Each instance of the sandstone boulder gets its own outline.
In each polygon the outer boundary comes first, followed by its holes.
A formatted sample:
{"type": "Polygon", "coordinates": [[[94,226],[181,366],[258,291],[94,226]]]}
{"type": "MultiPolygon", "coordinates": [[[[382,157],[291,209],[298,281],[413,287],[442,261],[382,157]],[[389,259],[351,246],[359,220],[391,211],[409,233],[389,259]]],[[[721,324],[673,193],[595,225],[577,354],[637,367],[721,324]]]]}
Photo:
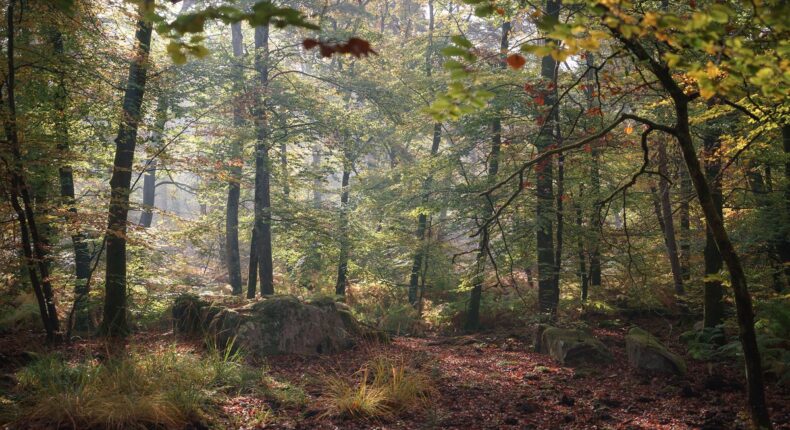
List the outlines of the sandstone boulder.
{"type": "Polygon", "coordinates": [[[547,326],[539,327],[536,336],[536,351],[549,355],[562,365],[576,366],[606,362],[612,360],[612,355],[606,346],[587,331],[576,329],[565,329],[547,326]]]}
{"type": "Polygon", "coordinates": [[[659,373],[667,373],[681,375],[686,374],[686,365],[682,358],[668,350],[660,341],[648,332],[637,327],[630,329],[626,337],[626,350],[630,366],[643,371],[659,373]]]}

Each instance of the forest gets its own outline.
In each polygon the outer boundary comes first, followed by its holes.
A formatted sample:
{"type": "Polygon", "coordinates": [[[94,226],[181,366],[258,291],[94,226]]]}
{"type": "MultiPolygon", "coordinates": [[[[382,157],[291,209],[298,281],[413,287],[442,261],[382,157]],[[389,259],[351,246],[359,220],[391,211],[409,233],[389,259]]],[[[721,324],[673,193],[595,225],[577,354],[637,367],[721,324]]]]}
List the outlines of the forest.
{"type": "Polygon", "coordinates": [[[790,429],[790,2],[780,0],[0,0],[0,429],[790,429]]]}

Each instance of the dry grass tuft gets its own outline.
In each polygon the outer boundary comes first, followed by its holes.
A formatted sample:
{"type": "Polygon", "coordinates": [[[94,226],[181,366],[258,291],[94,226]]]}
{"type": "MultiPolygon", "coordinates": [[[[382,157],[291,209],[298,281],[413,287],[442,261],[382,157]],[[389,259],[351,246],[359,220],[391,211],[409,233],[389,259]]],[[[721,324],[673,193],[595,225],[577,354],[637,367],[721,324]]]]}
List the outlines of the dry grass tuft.
{"type": "Polygon", "coordinates": [[[338,375],[324,377],[325,392],[321,399],[326,415],[354,418],[389,419],[405,411],[417,411],[424,408],[435,392],[431,379],[425,374],[409,366],[402,360],[395,360],[379,355],[368,361],[355,374],[355,378],[348,379],[338,375]]]}

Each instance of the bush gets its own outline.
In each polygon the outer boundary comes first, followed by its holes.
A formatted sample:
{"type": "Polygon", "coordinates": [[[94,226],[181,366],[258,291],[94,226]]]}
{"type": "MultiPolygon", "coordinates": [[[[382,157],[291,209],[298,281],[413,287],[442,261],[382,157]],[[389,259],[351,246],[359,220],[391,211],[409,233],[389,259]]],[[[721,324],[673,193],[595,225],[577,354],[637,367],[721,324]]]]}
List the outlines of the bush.
{"type": "Polygon", "coordinates": [[[243,365],[240,355],[210,350],[206,357],[169,348],[161,351],[141,353],[133,352],[127,357],[109,360],[103,364],[90,359],[71,364],[56,354],[40,357],[17,373],[18,384],[9,397],[17,405],[11,422],[37,427],[57,427],[63,425],[79,428],[105,428],[116,429],[152,426],[166,428],[181,428],[192,422],[201,421],[221,397],[216,393],[229,393],[233,387],[249,388],[252,382],[261,380],[261,374],[243,365]]]}
{"type": "Polygon", "coordinates": [[[335,375],[324,378],[325,392],[321,399],[327,415],[355,418],[387,419],[407,410],[412,411],[425,407],[425,402],[435,394],[431,379],[423,373],[406,365],[403,360],[395,360],[382,356],[378,356],[365,363],[350,381],[342,376],[335,375]]]}

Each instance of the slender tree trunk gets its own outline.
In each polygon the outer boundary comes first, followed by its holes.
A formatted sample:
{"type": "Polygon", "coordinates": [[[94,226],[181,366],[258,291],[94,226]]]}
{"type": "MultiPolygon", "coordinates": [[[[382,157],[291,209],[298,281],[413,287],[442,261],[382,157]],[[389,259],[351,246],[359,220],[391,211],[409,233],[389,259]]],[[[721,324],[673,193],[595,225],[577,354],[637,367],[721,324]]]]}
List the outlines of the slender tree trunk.
{"type": "Polygon", "coordinates": [[[583,226],[583,214],[581,205],[578,200],[581,200],[583,193],[583,187],[580,186],[578,199],[574,204],[576,216],[576,222],[579,238],[577,245],[577,253],[579,264],[579,269],[578,273],[581,290],[581,298],[582,302],[586,302],[588,295],[589,281],[586,264],[586,258],[584,245],[583,226]]]}
{"type": "MultiPolygon", "coordinates": [[[[537,178],[536,189],[537,204],[536,209],[536,236],[538,260],[538,292],[539,310],[552,316],[556,314],[558,303],[554,280],[555,263],[552,213],[554,209],[553,182],[553,157],[549,157],[537,166],[536,171],[537,178]]],[[[547,55],[542,58],[541,69],[541,76],[545,83],[544,98],[546,106],[554,106],[557,101],[556,81],[557,67],[557,62],[551,55],[547,55]]],[[[554,134],[556,126],[558,107],[550,111],[538,136],[536,143],[538,154],[545,152],[556,142],[554,134]]],[[[546,12],[549,17],[559,20],[560,0],[546,0],[546,12]]]]}
{"type": "Polygon", "coordinates": [[[670,185],[668,179],[668,162],[665,142],[662,139],[658,141],[658,165],[659,171],[662,175],[659,181],[659,198],[661,209],[661,218],[663,219],[665,243],[673,277],[674,288],[677,294],[684,294],[683,280],[682,276],[675,231],[670,195],[670,185]]]}
{"type": "Polygon", "coordinates": [[[259,239],[257,230],[253,228],[250,244],[250,250],[247,285],[247,298],[251,299],[255,297],[257,284],[258,264],[258,252],[259,244],[258,246],[259,239]]]}
{"type": "MultiPolygon", "coordinates": [[[[123,100],[123,110],[117,137],[113,171],[110,182],[111,191],[106,238],[106,287],[103,319],[101,333],[111,337],[125,336],[128,332],[127,318],[126,247],[127,218],[128,214],[131,177],[138,127],[141,120],[141,108],[146,83],[148,62],[153,25],[142,17],[137,21],[136,41],[123,100]]],[[[145,0],[144,6],[153,7],[154,0],[145,0]]]]}
{"type": "MultiPolygon", "coordinates": [[[[236,137],[230,144],[230,162],[227,200],[226,207],[226,240],[225,247],[229,281],[234,295],[242,294],[242,286],[241,265],[239,245],[239,215],[240,187],[242,172],[242,140],[236,137]]],[[[233,123],[235,131],[244,126],[243,107],[241,98],[242,94],[244,77],[243,52],[243,35],[240,23],[232,23],[231,28],[232,44],[234,60],[233,71],[233,86],[235,97],[233,111],[233,123]]]]}
{"type": "MultiPolygon", "coordinates": [[[[142,227],[147,228],[151,226],[153,218],[153,208],[155,207],[157,160],[153,157],[147,164],[143,185],[143,199],[142,210],[139,223],[142,227]]],[[[164,138],[164,132],[167,121],[168,108],[169,103],[167,89],[162,88],[161,93],[157,99],[157,107],[155,115],[155,124],[152,133],[152,145],[154,149],[160,149],[163,144],[164,138]]]]}
{"type": "Polygon", "coordinates": [[[783,285],[785,290],[790,286],[790,124],[784,124],[782,127],[782,134],[784,155],[785,159],[784,172],[785,179],[784,202],[783,220],[782,224],[784,228],[779,241],[778,249],[784,274],[784,281],[783,285]]]}
{"type": "Polygon", "coordinates": [[[679,236],[680,252],[679,256],[681,276],[682,280],[686,282],[691,279],[690,260],[691,247],[690,214],[690,209],[689,200],[692,194],[692,185],[687,171],[681,160],[678,167],[680,179],[680,203],[679,218],[680,232],[679,236]]]}
{"type": "MultiPolygon", "coordinates": [[[[482,296],[482,288],[485,277],[485,263],[488,256],[489,242],[488,229],[484,229],[481,233],[476,262],[474,279],[469,302],[466,325],[466,330],[475,332],[479,327],[480,304],[482,296]]],[[[491,128],[492,132],[491,149],[489,156],[488,175],[487,180],[489,184],[493,183],[498,172],[499,158],[501,146],[501,117],[497,116],[493,119],[491,128]]],[[[506,67],[505,61],[509,47],[509,34],[511,27],[511,23],[507,21],[501,25],[500,52],[500,63],[502,68],[506,67]]],[[[493,213],[494,209],[488,200],[485,204],[486,210],[484,218],[493,213]]]]}
{"type": "MultiPolygon", "coordinates": [[[[554,289],[557,296],[555,300],[559,302],[560,280],[563,244],[564,222],[564,203],[563,199],[564,189],[564,160],[565,156],[562,153],[558,155],[557,172],[557,187],[556,204],[557,218],[555,258],[554,289]]],[[[560,131],[558,126],[557,130],[558,136],[560,131]]]]}
{"type": "MultiPolygon", "coordinates": [[[[426,240],[427,214],[422,213],[418,215],[418,225],[416,234],[419,244],[415,252],[409,281],[408,292],[408,299],[410,304],[416,307],[418,303],[419,278],[423,264],[425,248],[422,243],[426,240]]],[[[427,77],[430,79],[432,75],[433,41],[434,21],[434,5],[433,0],[428,0],[429,11],[428,46],[426,52],[425,68],[427,77]]],[[[441,123],[434,123],[434,129],[431,150],[431,157],[435,157],[438,151],[441,140],[441,123]]],[[[428,199],[432,182],[432,176],[430,176],[423,182],[424,201],[428,199]]]]}
{"type": "Polygon", "coordinates": [[[346,158],[343,162],[343,169],[341,185],[340,215],[339,222],[340,245],[339,252],[339,260],[335,291],[337,295],[345,295],[345,291],[347,283],[347,271],[349,256],[349,250],[350,246],[348,233],[348,212],[349,190],[349,185],[351,165],[351,161],[346,158]]]}
{"type": "MultiPolygon", "coordinates": [[[[705,269],[704,288],[704,303],[703,321],[704,327],[714,327],[722,323],[724,319],[723,286],[720,277],[720,272],[723,266],[723,262],[710,227],[706,228],[706,240],[704,252],[705,269]]],[[[704,151],[705,173],[709,186],[714,207],[719,217],[723,218],[723,200],[721,186],[721,180],[719,176],[721,167],[720,141],[718,136],[708,131],[703,139],[704,151]]]]}
{"type": "Polygon", "coordinates": [[[255,192],[254,201],[255,221],[254,230],[257,230],[257,253],[258,275],[260,279],[262,295],[274,295],[272,249],[270,187],[271,168],[269,155],[267,114],[265,110],[269,79],[269,25],[255,27],[255,68],[259,77],[258,93],[255,100],[256,104],[255,124],[257,137],[255,165],[255,192]]]}
{"type": "MultiPolygon", "coordinates": [[[[589,278],[590,288],[594,290],[599,290],[601,285],[600,237],[600,233],[602,226],[600,215],[601,207],[599,202],[600,198],[600,172],[599,170],[601,150],[595,142],[591,146],[590,172],[591,192],[594,205],[590,218],[589,245],[589,257],[590,261],[589,278]]],[[[585,91],[588,109],[600,109],[595,93],[596,83],[594,70],[588,69],[585,79],[586,86],[585,91]]],[[[588,52],[586,56],[586,63],[589,68],[594,67],[594,57],[593,53],[588,52]]],[[[587,295],[583,293],[583,300],[586,300],[587,295]]]]}
{"type": "MultiPolygon", "coordinates": [[[[63,204],[67,206],[70,217],[76,217],[77,213],[73,172],[72,166],[65,162],[69,152],[69,135],[68,124],[65,119],[67,107],[66,73],[62,71],[58,74],[57,92],[54,102],[56,113],[56,131],[57,147],[62,161],[59,168],[60,194],[63,204]]],[[[88,297],[89,293],[88,278],[90,274],[90,268],[91,256],[83,233],[77,228],[71,236],[75,259],[74,315],[74,328],[80,332],[92,329],[92,322],[88,310],[88,297]]],[[[62,34],[56,29],[53,35],[53,45],[55,53],[59,56],[65,55],[62,34]]]]}
{"type": "Polygon", "coordinates": [[[766,405],[761,361],[754,326],[754,312],[745,274],[739,257],[724,226],[722,217],[719,216],[710,187],[700,166],[689,130],[688,109],[687,102],[681,99],[681,94],[673,96],[676,106],[678,139],[693,183],[700,201],[708,227],[712,234],[722,257],[730,273],[731,283],[735,299],[742,346],[745,361],[749,403],[753,425],[758,428],[771,428],[772,426],[766,405]]]}
{"type": "Polygon", "coordinates": [[[39,234],[37,223],[24,174],[25,170],[22,155],[17,122],[15,83],[15,34],[14,25],[16,0],[11,0],[7,8],[7,40],[6,44],[7,54],[6,88],[7,92],[7,112],[3,122],[7,140],[12,157],[11,163],[6,163],[9,167],[11,178],[11,202],[19,221],[23,251],[27,264],[32,286],[36,295],[38,303],[48,340],[53,341],[59,328],[59,323],[47,261],[47,250],[43,239],[39,234]],[[19,202],[20,197],[22,201],[21,206],[19,202]]]}

